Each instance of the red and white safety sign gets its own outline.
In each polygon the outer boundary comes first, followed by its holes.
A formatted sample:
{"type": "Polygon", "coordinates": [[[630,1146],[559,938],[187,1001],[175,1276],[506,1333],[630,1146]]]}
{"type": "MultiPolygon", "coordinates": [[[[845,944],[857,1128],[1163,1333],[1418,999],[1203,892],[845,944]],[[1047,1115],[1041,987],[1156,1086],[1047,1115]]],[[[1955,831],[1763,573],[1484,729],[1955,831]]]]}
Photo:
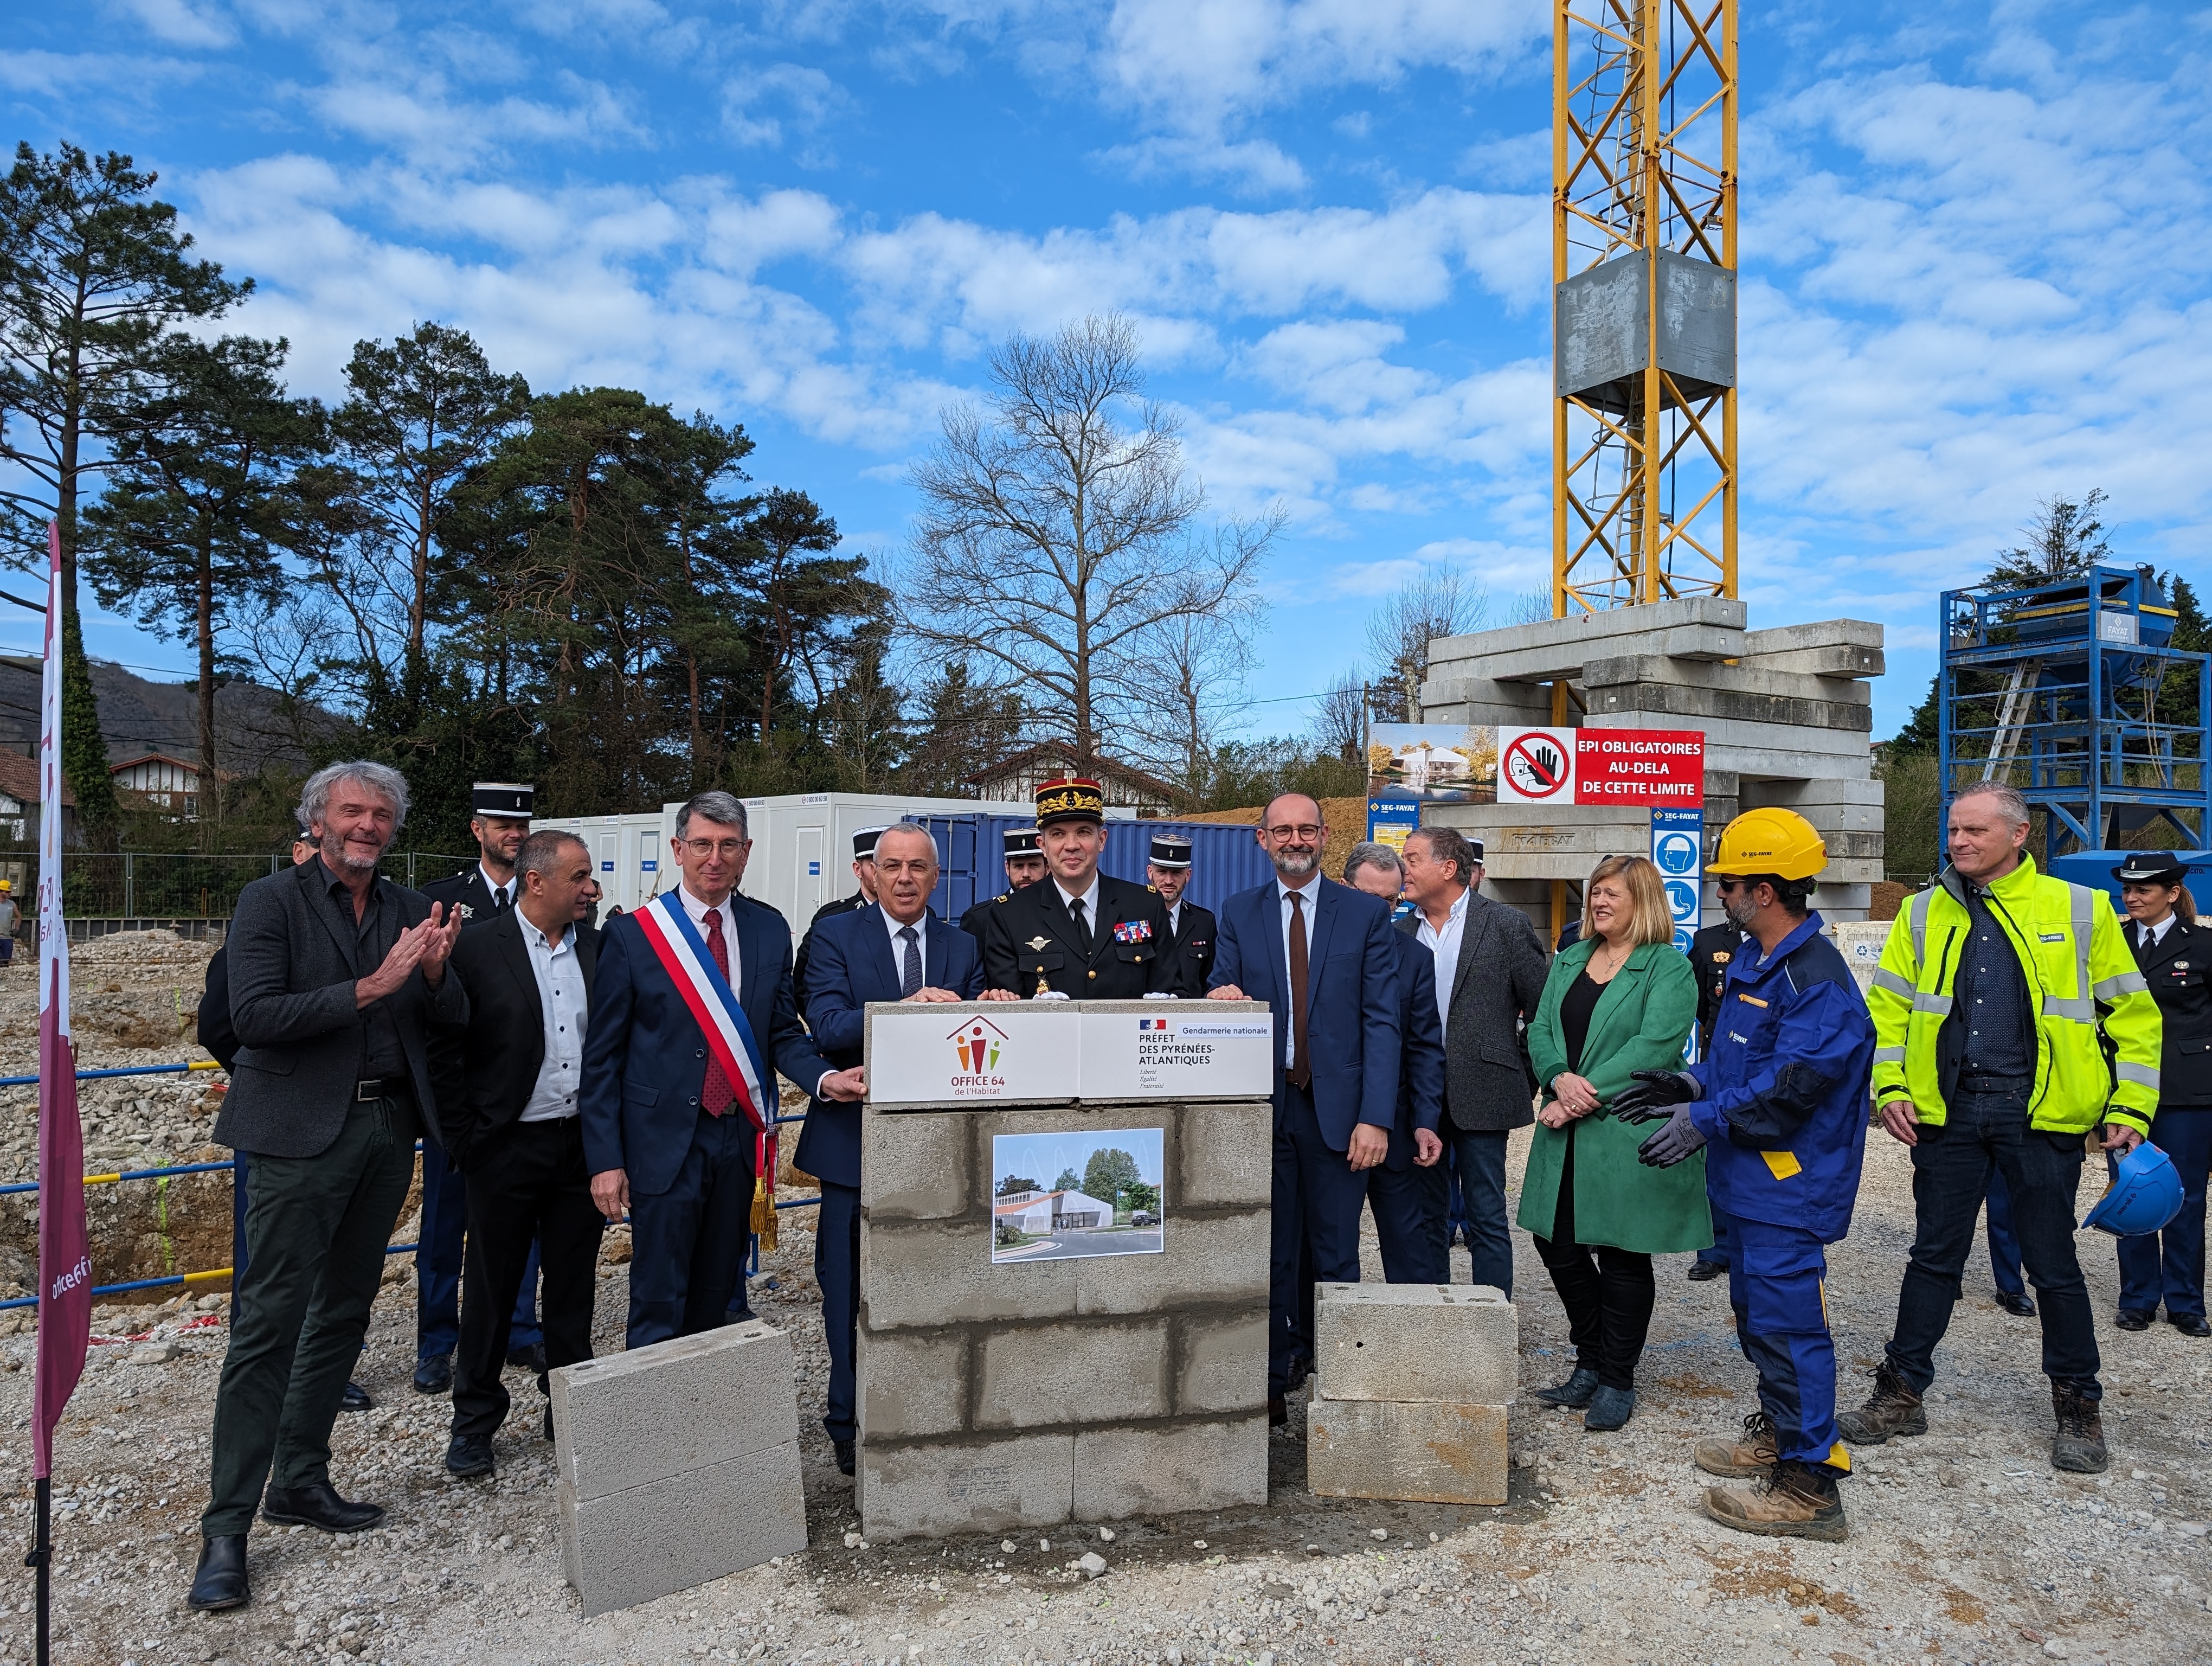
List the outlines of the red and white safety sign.
{"type": "Polygon", "coordinates": [[[1499,801],[1550,805],[1698,806],[1704,803],[1704,736],[1700,732],[1604,728],[1500,728],[1497,794],[1499,801]]]}
{"type": "Polygon", "coordinates": [[[1566,804],[1576,802],[1574,786],[1576,756],[1575,731],[1565,729],[1500,728],[1497,793],[1500,802],[1566,804]]]}

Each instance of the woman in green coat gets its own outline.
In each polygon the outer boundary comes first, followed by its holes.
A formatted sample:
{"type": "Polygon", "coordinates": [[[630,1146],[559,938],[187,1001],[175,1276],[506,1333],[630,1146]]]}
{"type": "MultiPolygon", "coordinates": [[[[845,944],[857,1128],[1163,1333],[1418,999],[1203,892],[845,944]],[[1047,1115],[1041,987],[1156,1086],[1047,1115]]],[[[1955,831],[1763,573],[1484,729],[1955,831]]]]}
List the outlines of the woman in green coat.
{"type": "Polygon", "coordinates": [[[1586,888],[1581,939],[1555,958],[1527,1040],[1544,1101],[1528,1160],[1519,1212],[1567,1311],[1577,1365],[1564,1383],[1534,1391],[1536,1399],[1559,1407],[1584,1408],[1587,1430],[1617,1430],[1630,1419],[1635,1402],[1633,1378],[1656,1301],[1652,1254],[1704,1250],[1712,1240],[1702,1153],[1667,1170],[1643,1166],[1636,1155],[1643,1133],[1604,1116],[1602,1108],[1629,1086],[1634,1070],[1677,1068],[1698,1012],[1696,980],[1689,961],[1674,945],[1673,921],[1659,872],[1645,857],[1613,856],[1597,865],[1586,888]]]}

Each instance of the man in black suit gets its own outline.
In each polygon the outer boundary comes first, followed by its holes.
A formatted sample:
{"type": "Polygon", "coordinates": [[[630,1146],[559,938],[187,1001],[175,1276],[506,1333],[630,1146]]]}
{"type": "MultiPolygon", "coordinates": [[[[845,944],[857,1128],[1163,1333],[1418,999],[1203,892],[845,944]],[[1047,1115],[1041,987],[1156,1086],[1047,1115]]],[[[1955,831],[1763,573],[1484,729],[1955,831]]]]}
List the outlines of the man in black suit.
{"type": "MultiPolygon", "coordinates": [[[[1390,1129],[1385,1158],[1368,1170],[1368,1202],[1374,1217],[1385,1279],[1389,1283],[1442,1284],[1449,1282],[1447,1173],[1439,1128],[1443,1113],[1445,1071],[1443,1037],[1431,955],[1409,934],[1400,929],[1391,935],[1399,957],[1401,1040],[1398,1120],[1390,1129]]],[[[1345,883],[1394,906],[1405,884],[1402,858],[1388,845],[1364,841],[1353,846],[1345,870],[1345,883]]],[[[1304,1335],[1311,1338],[1311,1316],[1306,1314],[1304,1335]]]]}
{"type": "Polygon", "coordinates": [[[980,899],[962,914],[959,924],[981,945],[983,940],[983,921],[994,903],[1002,902],[1014,892],[1044,879],[1047,869],[1036,828],[1033,825],[1005,829],[1002,834],[1003,858],[1007,889],[999,896],[980,899]]]}
{"type": "Polygon", "coordinates": [[[1047,992],[1079,999],[1127,1000],[1153,993],[1199,994],[1185,986],[1169,949],[1171,930],[1165,907],[1154,890],[1100,875],[1097,866],[1107,842],[1102,787],[1096,781],[1069,778],[1045,782],[1036,788],[1036,823],[1050,877],[1048,882],[1029,886],[994,903],[983,924],[984,984],[1028,998],[1047,992]]]}
{"type": "Polygon", "coordinates": [[[215,1139],[253,1155],[248,1218],[253,1273],[236,1295],[211,1435],[211,1499],[202,1519],[203,1546],[188,1601],[196,1610],[229,1608],[249,1601],[245,1542],[258,1504],[269,1521],[350,1534],[377,1526],[383,1508],[343,1499],[330,1482],[330,1430],[367,1328],[392,1230],[410,1185],[416,1134],[440,1135],[428,1061],[428,1024],[465,1020],[467,997],[446,965],[460,926],[422,896],[379,877],[378,865],[405,819],[406,781],[387,766],[364,761],[330,765],[307,779],[299,812],[319,845],[317,860],[252,882],[239,897],[228,941],[232,1021],[241,1043],[215,1139]]]}
{"type": "Polygon", "coordinates": [[[1193,872],[1193,844],[1187,836],[1156,834],[1152,837],[1146,872],[1148,879],[1166,906],[1170,927],[1170,956],[1175,960],[1186,994],[1206,989],[1215,957],[1216,917],[1211,911],[1183,899],[1193,872]]]}
{"type": "Polygon", "coordinates": [[[801,934],[793,961],[793,976],[802,1020],[805,1017],[809,958],[816,928],[826,920],[842,914],[857,912],[876,905],[878,892],[874,856],[876,842],[884,828],[878,826],[859,830],[852,836],[852,871],[858,887],[854,894],[822,904],[811,918],[805,932],[801,934]]]}
{"type": "Polygon", "coordinates": [[[580,1136],[578,1085],[598,941],[588,919],[593,886],[591,853],[575,835],[549,828],[534,833],[520,847],[518,900],[482,929],[464,932],[452,962],[470,995],[468,1023],[439,1029],[434,1052],[441,1121],[467,1183],[468,1230],[447,1470],[458,1476],[489,1475],[494,1469],[492,1443],[511,1402],[500,1375],[508,1348],[509,1317],[535,1243],[540,1249],[544,1283],[544,1365],[538,1374],[590,1358],[596,1265],[605,1220],[592,1201],[580,1136]]]}
{"type": "MultiPolygon", "coordinates": [[[[233,1070],[240,1043],[231,1020],[228,940],[218,945],[208,964],[203,996],[198,1008],[195,1031],[198,1041],[228,1073],[233,1070]]],[[[246,1226],[249,1156],[242,1150],[234,1153],[234,1248],[231,1287],[237,1292],[251,1262],[246,1226]]],[[[349,1379],[339,1407],[342,1412],[366,1412],[375,1408],[376,1402],[357,1382],[349,1379]]],[[[296,829],[289,857],[295,868],[313,860],[317,853],[314,839],[305,829],[296,829]]]]}
{"type": "MultiPolygon", "coordinates": [[[[418,1393],[447,1394],[453,1381],[453,1357],[459,1331],[459,1302],[467,1211],[465,1181],[450,1152],[426,1145],[422,1169],[422,1223],[416,1257],[418,1292],[417,1361],[412,1382],[418,1393]]],[[[517,896],[516,856],[528,832],[535,788],[525,783],[474,782],[470,829],[480,848],[478,865],[422,886],[422,894],[459,916],[465,927],[486,925],[513,907],[517,896]]],[[[514,1363],[542,1365],[543,1349],[535,1310],[536,1265],[532,1262],[514,1313],[514,1363]]]]}

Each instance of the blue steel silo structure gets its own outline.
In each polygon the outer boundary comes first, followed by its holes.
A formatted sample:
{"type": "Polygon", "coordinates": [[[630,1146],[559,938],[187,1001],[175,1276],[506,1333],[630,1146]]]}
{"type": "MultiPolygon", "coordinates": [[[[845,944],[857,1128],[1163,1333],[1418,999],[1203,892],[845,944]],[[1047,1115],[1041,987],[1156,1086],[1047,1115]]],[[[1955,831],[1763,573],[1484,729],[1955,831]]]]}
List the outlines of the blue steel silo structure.
{"type": "Polygon", "coordinates": [[[2208,770],[2208,735],[2212,733],[2212,655],[2173,648],[2176,612],[2150,567],[2097,566],[2074,578],[2025,589],[1966,588],[1943,593],[1938,689],[1941,815],[1969,781],[1993,778],[2015,786],[2044,818],[2041,865],[2080,851],[2129,848],[2161,815],[2184,836],[2154,836],[2151,844],[2201,848],[2212,842],[2212,770],[2208,770]]]}

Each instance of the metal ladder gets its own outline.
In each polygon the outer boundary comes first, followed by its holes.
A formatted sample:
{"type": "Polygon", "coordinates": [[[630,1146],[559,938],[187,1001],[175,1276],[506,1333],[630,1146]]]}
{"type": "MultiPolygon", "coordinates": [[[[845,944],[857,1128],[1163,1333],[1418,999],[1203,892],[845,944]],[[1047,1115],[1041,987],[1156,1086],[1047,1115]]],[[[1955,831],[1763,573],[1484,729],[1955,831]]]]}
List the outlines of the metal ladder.
{"type": "Polygon", "coordinates": [[[2028,714],[2042,666],[2039,660],[2027,660],[2013,667],[2001,698],[1995,733],[1981,778],[1985,781],[2006,779],[2027,723],[2028,714]]]}

